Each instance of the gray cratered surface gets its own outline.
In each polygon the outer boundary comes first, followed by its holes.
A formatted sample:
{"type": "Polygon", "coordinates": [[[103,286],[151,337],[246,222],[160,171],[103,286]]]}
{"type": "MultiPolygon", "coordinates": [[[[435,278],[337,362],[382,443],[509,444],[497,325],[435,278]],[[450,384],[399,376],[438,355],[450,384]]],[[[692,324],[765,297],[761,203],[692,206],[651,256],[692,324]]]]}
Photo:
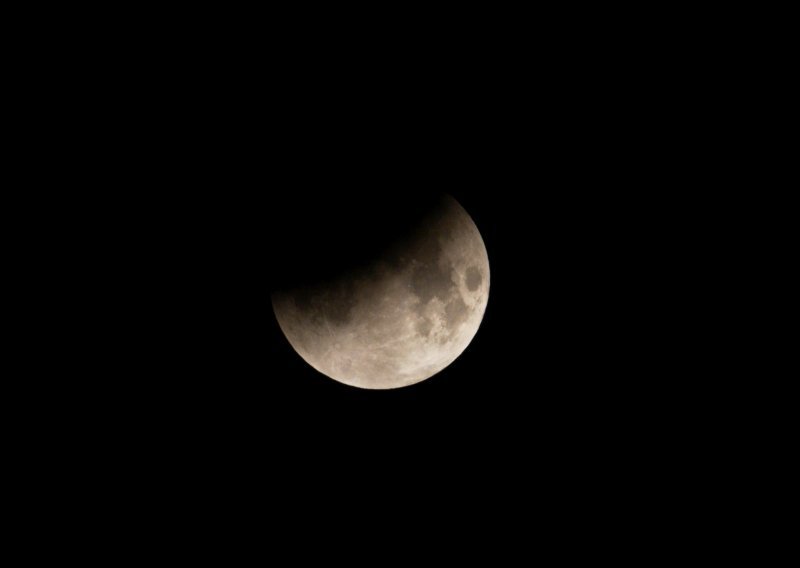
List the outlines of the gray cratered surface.
{"type": "Polygon", "coordinates": [[[468,214],[453,198],[446,196],[436,211],[411,235],[399,242],[371,265],[323,284],[272,294],[273,307],[280,326],[292,346],[303,359],[320,372],[342,383],[368,389],[388,389],[406,386],[425,380],[448,366],[464,351],[478,330],[487,304],[489,291],[489,266],[487,252],[479,231],[468,214]]]}

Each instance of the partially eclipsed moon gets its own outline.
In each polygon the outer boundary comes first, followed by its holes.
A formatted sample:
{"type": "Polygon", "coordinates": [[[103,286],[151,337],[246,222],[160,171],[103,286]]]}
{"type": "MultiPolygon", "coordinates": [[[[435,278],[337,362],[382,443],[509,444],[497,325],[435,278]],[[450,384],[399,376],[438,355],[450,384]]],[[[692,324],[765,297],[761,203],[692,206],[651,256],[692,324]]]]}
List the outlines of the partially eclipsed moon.
{"type": "Polygon", "coordinates": [[[406,386],[425,380],[448,366],[466,349],[480,326],[488,300],[490,275],[487,252],[479,231],[466,211],[452,197],[445,197],[439,207],[413,235],[403,240],[367,268],[312,287],[273,293],[273,307],[280,326],[293,348],[310,365],[329,377],[346,384],[366,389],[388,389],[406,386]]]}

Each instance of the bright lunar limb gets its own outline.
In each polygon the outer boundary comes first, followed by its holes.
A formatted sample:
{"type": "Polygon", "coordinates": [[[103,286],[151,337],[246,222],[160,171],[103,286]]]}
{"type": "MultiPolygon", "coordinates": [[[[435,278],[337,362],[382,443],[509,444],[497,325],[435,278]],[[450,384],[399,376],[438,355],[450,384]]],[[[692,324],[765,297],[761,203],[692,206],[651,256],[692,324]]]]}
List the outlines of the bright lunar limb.
{"type": "Polygon", "coordinates": [[[478,330],[487,305],[490,279],[487,251],[478,229],[468,214],[454,198],[445,196],[437,208],[413,235],[403,240],[379,258],[368,268],[344,275],[332,281],[300,289],[276,292],[272,297],[273,307],[280,327],[294,349],[308,364],[329,377],[346,384],[367,389],[389,389],[407,386],[425,380],[448,366],[466,349],[478,330]]]}

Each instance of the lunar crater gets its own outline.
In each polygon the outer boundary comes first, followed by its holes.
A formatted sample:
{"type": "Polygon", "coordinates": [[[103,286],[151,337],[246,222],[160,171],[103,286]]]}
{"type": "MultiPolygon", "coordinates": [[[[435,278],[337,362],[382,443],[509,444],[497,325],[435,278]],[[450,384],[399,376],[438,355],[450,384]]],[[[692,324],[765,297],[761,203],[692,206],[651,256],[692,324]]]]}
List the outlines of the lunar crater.
{"type": "Polygon", "coordinates": [[[433,322],[428,318],[422,318],[416,322],[415,327],[418,334],[425,337],[428,337],[433,327],[433,322]]]}
{"type": "Polygon", "coordinates": [[[466,304],[461,297],[457,297],[447,302],[445,309],[446,322],[448,327],[455,330],[466,320],[469,314],[469,310],[466,304]]]}
{"type": "Polygon", "coordinates": [[[470,266],[467,270],[465,276],[465,283],[469,291],[474,291],[478,290],[482,282],[482,275],[479,269],[474,266],[470,266]]]}

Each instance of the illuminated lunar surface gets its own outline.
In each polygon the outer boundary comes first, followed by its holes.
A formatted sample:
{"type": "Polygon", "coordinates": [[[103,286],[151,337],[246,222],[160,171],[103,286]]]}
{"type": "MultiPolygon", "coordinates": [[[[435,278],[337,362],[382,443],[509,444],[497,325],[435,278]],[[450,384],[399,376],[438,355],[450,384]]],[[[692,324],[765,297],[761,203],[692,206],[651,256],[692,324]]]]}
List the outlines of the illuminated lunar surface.
{"type": "Polygon", "coordinates": [[[479,231],[467,212],[450,196],[444,198],[437,209],[411,235],[407,236],[366,267],[321,284],[272,294],[272,303],[280,327],[295,351],[312,367],[329,377],[346,384],[367,389],[389,389],[407,386],[425,380],[448,366],[466,349],[478,330],[488,302],[490,278],[487,252],[479,231]]]}

